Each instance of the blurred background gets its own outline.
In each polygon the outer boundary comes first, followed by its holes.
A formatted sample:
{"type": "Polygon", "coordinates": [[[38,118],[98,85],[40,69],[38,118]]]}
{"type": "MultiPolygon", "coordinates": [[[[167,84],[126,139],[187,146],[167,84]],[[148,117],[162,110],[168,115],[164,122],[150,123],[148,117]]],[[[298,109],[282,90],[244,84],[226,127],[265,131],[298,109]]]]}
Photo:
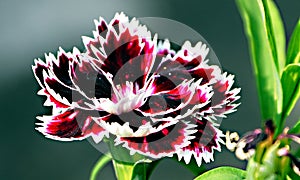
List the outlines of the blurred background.
{"type": "MultiPolygon", "coordinates": [[[[75,46],[83,51],[83,45],[81,41],[81,35],[91,36],[94,29],[93,20],[101,16],[110,21],[116,12],[123,11],[131,17],[160,17],[172,19],[188,25],[202,35],[212,47],[218,57],[223,69],[236,75],[236,85],[242,88],[241,97],[241,104],[237,111],[224,119],[221,125],[222,130],[237,131],[241,134],[260,126],[260,117],[254,77],[252,73],[247,44],[239,14],[233,0],[225,1],[212,0],[208,1],[154,0],[148,1],[138,0],[118,1],[90,0],[82,1],[66,0],[62,1],[56,0],[49,1],[43,0],[36,1],[32,0],[0,0],[0,99],[1,120],[0,131],[1,135],[0,154],[0,179],[11,180],[27,179],[60,180],[64,179],[83,180],[88,179],[90,171],[97,160],[101,155],[88,141],[74,142],[61,142],[47,139],[35,130],[36,116],[48,113],[49,109],[43,107],[44,98],[35,95],[39,88],[31,69],[34,58],[44,58],[44,53],[52,52],[56,54],[59,46],[68,51],[75,46]]],[[[165,160],[156,169],[151,179],[192,179],[194,175],[170,160],[165,160]]],[[[290,35],[299,16],[300,0],[277,1],[277,3],[283,16],[286,28],[286,35],[290,35]]],[[[244,168],[245,162],[237,160],[224,146],[221,153],[215,152],[215,161],[207,165],[208,168],[217,167],[223,165],[227,165],[244,168]]],[[[99,174],[99,179],[115,179],[111,165],[109,165],[99,174]]],[[[294,116],[299,116],[299,113],[293,112],[294,116]]]]}

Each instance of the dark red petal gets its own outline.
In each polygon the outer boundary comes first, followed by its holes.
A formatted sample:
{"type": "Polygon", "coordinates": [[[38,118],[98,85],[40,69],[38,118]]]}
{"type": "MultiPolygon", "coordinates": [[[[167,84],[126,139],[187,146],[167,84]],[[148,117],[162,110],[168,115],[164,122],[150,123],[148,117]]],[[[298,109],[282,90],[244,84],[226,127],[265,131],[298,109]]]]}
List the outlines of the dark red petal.
{"type": "Polygon", "coordinates": [[[179,62],[175,61],[169,57],[164,57],[162,61],[159,61],[161,57],[158,55],[155,57],[157,58],[153,68],[154,73],[159,75],[162,77],[163,77],[177,86],[177,85],[181,84],[182,81],[192,79],[192,77],[189,73],[187,69],[179,62]]]}
{"type": "Polygon", "coordinates": [[[194,134],[195,138],[191,140],[191,144],[188,146],[183,148],[183,150],[187,150],[186,149],[195,151],[197,154],[198,155],[204,151],[212,152],[213,148],[212,150],[213,147],[217,148],[218,145],[217,144],[216,137],[217,139],[217,133],[215,129],[212,124],[208,121],[204,119],[202,120],[195,120],[196,122],[197,128],[196,126],[197,132],[194,134]]]}
{"type": "Polygon", "coordinates": [[[78,86],[80,89],[87,97],[92,98],[96,97],[97,98],[110,98],[111,96],[111,85],[105,76],[100,72],[95,69],[89,61],[84,58],[86,57],[80,57],[80,62],[78,63],[73,63],[72,66],[72,72],[73,80],[74,84],[78,86]]]}
{"type": "Polygon", "coordinates": [[[47,97],[47,99],[45,103],[43,104],[46,106],[53,106],[57,108],[68,108],[69,106],[69,104],[64,102],[59,101],[49,93],[46,89],[43,89],[39,91],[38,94],[41,95],[46,95],[47,97]]]}
{"type": "Polygon", "coordinates": [[[157,54],[165,56],[170,55],[172,58],[175,54],[175,51],[171,49],[171,45],[170,43],[167,39],[163,41],[159,41],[157,45],[157,54]]]}
{"type": "Polygon", "coordinates": [[[114,84],[126,85],[125,84],[126,81],[131,82],[135,82],[135,86],[140,88],[140,90],[144,86],[150,71],[153,59],[153,54],[149,53],[150,54],[139,54],[139,56],[133,58],[124,63],[116,73],[113,80],[114,84]]]}
{"type": "Polygon", "coordinates": [[[124,143],[123,146],[127,148],[133,152],[137,152],[144,155],[148,156],[152,158],[158,158],[166,156],[171,156],[179,149],[187,144],[187,140],[190,138],[189,135],[190,133],[188,129],[190,128],[188,124],[181,122],[162,129],[161,131],[154,133],[148,135],[143,137],[119,137],[115,140],[117,144],[124,143]]]}
{"type": "Polygon", "coordinates": [[[195,118],[191,117],[191,122],[194,121],[197,130],[198,131],[191,135],[195,137],[189,141],[191,142],[188,146],[184,147],[178,152],[178,156],[180,157],[180,160],[183,156],[186,163],[189,163],[191,156],[195,156],[194,157],[200,167],[202,160],[202,158],[206,161],[204,162],[209,162],[214,159],[213,158],[213,152],[215,149],[219,151],[221,150],[220,143],[220,142],[224,143],[223,142],[220,137],[223,136],[222,132],[213,126],[209,121],[205,119],[199,120],[195,118]]]}
{"type": "Polygon", "coordinates": [[[156,77],[155,78],[153,83],[153,87],[154,89],[153,94],[154,94],[164,91],[169,91],[175,88],[178,84],[176,85],[172,80],[165,76],[161,75],[160,75],[156,77]]]}
{"type": "Polygon", "coordinates": [[[58,63],[52,61],[52,69],[54,74],[57,78],[59,80],[66,85],[70,87],[72,87],[72,83],[71,79],[69,75],[70,63],[71,62],[73,61],[73,58],[66,55],[66,53],[61,50],[61,52],[59,52],[58,59],[57,57],[58,63]]]}
{"type": "Polygon", "coordinates": [[[187,64],[184,66],[189,67],[191,67],[186,69],[193,69],[193,67],[195,67],[206,62],[203,61],[205,60],[208,53],[209,53],[209,49],[206,44],[205,44],[200,41],[195,44],[195,46],[192,46],[191,42],[187,41],[182,45],[181,50],[179,50],[175,56],[180,59],[177,60],[179,61],[183,64],[187,64]]]}
{"type": "Polygon", "coordinates": [[[89,116],[85,122],[85,124],[81,127],[83,134],[85,134],[87,136],[91,136],[95,142],[95,143],[99,143],[103,138],[104,136],[109,137],[109,132],[98,124],[89,116]]]}
{"type": "Polygon", "coordinates": [[[195,89],[190,87],[190,84],[186,82],[181,82],[183,83],[174,88],[168,91],[164,91],[159,93],[154,94],[148,98],[144,105],[139,108],[143,113],[146,113],[150,115],[148,116],[154,116],[159,114],[161,115],[165,115],[175,111],[176,112],[175,114],[181,113],[180,112],[185,105],[187,105],[193,95],[195,89]]]}
{"type": "MultiPolygon", "coordinates": [[[[191,60],[187,60],[181,57],[178,57],[174,60],[177,62],[178,62],[185,67],[185,69],[189,70],[192,69],[196,68],[202,61],[201,57],[195,58],[194,58],[191,60]]],[[[186,52],[186,50],[184,51],[186,52]]],[[[186,55],[188,54],[184,54],[186,55]]]]}
{"type": "MultiPolygon", "coordinates": [[[[56,74],[49,73],[49,75],[45,73],[43,74],[44,76],[44,82],[47,93],[51,96],[48,96],[55,99],[56,100],[49,100],[53,102],[57,101],[63,104],[69,105],[70,106],[71,104],[75,105],[78,107],[90,108],[89,107],[86,103],[92,104],[92,100],[86,96],[87,91],[83,91],[86,87],[85,85],[83,89],[79,89],[82,87],[76,87],[73,83],[75,82],[79,83],[75,79],[81,78],[82,76],[73,71],[72,67],[69,68],[70,73],[67,77],[72,77],[71,83],[72,83],[72,86],[68,86],[59,80],[55,75],[56,74]]],[[[95,88],[95,84],[92,84],[92,87],[89,87],[91,90],[93,94],[92,98],[95,97],[96,92],[97,88],[95,88]]],[[[88,82],[85,77],[81,82],[88,82]]],[[[101,90],[101,88],[98,88],[99,89],[101,90]]],[[[46,95],[48,94],[43,94],[46,95]]]]}
{"type": "MultiPolygon", "coordinates": [[[[77,77],[75,72],[76,66],[79,70],[91,70],[86,68],[85,69],[80,66],[77,66],[78,62],[78,57],[80,52],[76,49],[74,49],[73,54],[69,53],[65,53],[61,48],[58,53],[57,59],[53,54],[46,55],[46,60],[47,64],[40,60],[36,60],[33,68],[36,78],[43,89],[38,94],[47,96],[47,100],[44,105],[54,106],[58,108],[66,108],[70,106],[74,101],[78,105],[80,104],[86,106],[83,102],[91,102],[82,94],[84,94],[81,89],[76,89],[74,85],[74,81],[73,80],[77,77]]],[[[95,85],[93,85],[92,89],[95,89],[95,85]]],[[[95,98],[95,92],[93,96],[95,98]]]]}
{"type": "Polygon", "coordinates": [[[99,22],[96,22],[96,26],[98,34],[103,37],[106,37],[107,29],[107,27],[108,29],[107,24],[103,18],[102,19],[101,17],[99,22]]]}
{"type": "Polygon", "coordinates": [[[129,31],[128,29],[120,35],[119,39],[116,37],[113,31],[107,32],[109,33],[105,43],[103,44],[103,48],[108,58],[104,60],[104,64],[100,67],[106,72],[108,72],[114,76],[119,70],[123,65],[133,58],[135,58],[140,55],[142,48],[140,44],[141,39],[137,36],[136,35],[132,36],[129,31]]]}
{"type": "Polygon", "coordinates": [[[106,122],[110,124],[115,122],[122,126],[123,125],[126,123],[129,123],[129,127],[135,132],[141,126],[147,123],[151,122],[151,121],[150,117],[146,117],[142,115],[142,114],[137,111],[133,110],[133,111],[125,113],[120,114],[122,115],[117,115],[111,114],[101,119],[106,122]]]}
{"type": "Polygon", "coordinates": [[[43,62],[43,61],[39,59],[40,60],[35,60],[35,65],[32,66],[33,71],[36,78],[41,87],[45,87],[44,81],[43,72],[48,72],[48,70],[49,66],[43,62]]]}
{"type": "Polygon", "coordinates": [[[210,74],[211,74],[214,69],[209,66],[205,63],[203,61],[202,56],[195,56],[186,49],[181,49],[173,58],[170,54],[164,55],[158,52],[157,58],[161,58],[162,60],[156,62],[154,66],[154,72],[158,74],[166,77],[171,80],[174,84],[179,84],[183,81],[187,79],[192,79],[193,77],[195,81],[202,79],[202,84],[207,83],[208,79],[212,78],[210,74]]]}
{"type": "Polygon", "coordinates": [[[193,105],[205,103],[209,101],[211,97],[210,92],[210,90],[205,88],[201,89],[202,88],[197,88],[196,91],[193,96],[190,102],[188,103],[192,105],[193,105]]]}
{"type": "Polygon", "coordinates": [[[215,117],[216,116],[224,116],[224,115],[234,111],[238,104],[233,103],[241,97],[237,96],[240,91],[240,89],[236,88],[235,89],[231,89],[233,82],[233,76],[231,75],[227,76],[226,72],[223,76],[223,79],[219,80],[214,84],[212,85],[214,94],[212,98],[211,103],[210,105],[214,112],[215,117]]]}
{"type": "Polygon", "coordinates": [[[215,71],[215,67],[214,66],[210,66],[206,67],[205,68],[200,66],[201,67],[194,68],[196,69],[189,70],[189,72],[192,77],[196,79],[202,79],[201,84],[201,85],[205,84],[209,82],[214,78],[215,78],[214,74],[212,73],[215,71]]]}
{"type": "Polygon", "coordinates": [[[227,96],[229,95],[228,92],[228,82],[227,80],[223,83],[220,81],[219,81],[213,85],[214,96],[212,98],[212,106],[215,106],[221,104],[226,104],[227,96]]]}
{"type": "Polygon", "coordinates": [[[212,95],[211,90],[208,86],[199,86],[200,81],[195,82],[191,81],[187,82],[186,81],[169,91],[164,91],[153,95],[149,97],[145,103],[139,109],[144,115],[153,117],[154,121],[164,121],[170,118],[181,119],[194,114],[196,112],[197,112],[207,104],[208,104],[210,100],[212,95]]]}
{"type": "MultiPolygon", "coordinates": [[[[129,27],[124,29],[119,35],[116,31],[116,27],[113,28],[109,28],[107,34],[105,41],[101,43],[98,38],[92,39],[87,39],[88,43],[86,44],[87,50],[88,55],[93,58],[99,60],[94,62],[98,67],[100,69],[104,70],[104,72],[108,72],[114,76],[119,72],[121,68],[128,63],[130,67],[130,65],[134,67],[129,70],[133,72],[137,71],[141,71],[141,73],[134,73],[140,75],[134,77],[134,81],[142,75],[147,74],[143,71],[149,71],[152,63],[154,46],[149,43],[148,40],[143,37],[130,33],[129,27]],[[142,55],[144,57],[138,57],[142,55]]],[[[133,74],[129,72],[123,75],[129,78],[133,74]]],[[[126,24],[122,24],[124,27],[129,26],[126,24]]]]}
{"type": "MultiPolygon", "coordinates": [[[[108,73],[113,76],[113,84],[123,86],[127,82],[134,82],[134,87],[135,92],[143,87],[148,79],[149,73],[151,70],[154,58],[153,56],[154,45],[151,45],[146,39],[140,38],[136,35],[131,35],[128,28],[125,31],[121,33],[120,37],[116,37],[115,32],[111,31],[108,32],[107,38],[103,45],[103,50],[107,57],[100,59],[99,57],[96,59],[92,59],[92,63],[98,68],[98,70],[104,73],[108,73]]],[[[113,96],[111,89],[111,84],[109,84],[106,78],[101,73],[97,74],[103,77],[96,79],[101,82],[96,82],[96,90],[101,91],[105,91],[104,93],[95,91],[97,94],[101,94],[96,96],[98,98],[111,98],[111,94],[113,96]]],[[[94,73],[90,73],[91,75],[96,74],[94,73]]],[[[87,86],[79,86],[82,87],[89,87],[87,86]]]]}
{"type": "MultiPolygon", "coordinates": [[[[47,77],[44,82],[47,84],[47,90],[54,98],[55,96],[55,94],[59,94],[60,97],[65,98],[66,98],[69,103],[71,104],[73,100],[72,99],[72,89],[63,85],[58,81],[54,78],[51,78],[47,77]],[[53,93],[48,91],[51,89],[53,91],[55,92],[53,93]]],[[[55,99],[59,101],[61,101],[57,99],[57,98],[55,99]]]]}
{"type": "Polygon", "coordinates": [[[92,116],[99,116],[96,111],[84,111],[76,109],[70,109],[72,110],[67,110],[57,115],[49,116],[38,117],[39,121],[40,120],[44,122],[36,124],[40,126],[36,128],[47,137],[53,139],[69,141],[70,140],[80,140],[85,138],[91,135],[98,135],[106,131],[92,120],[92,116]]]}

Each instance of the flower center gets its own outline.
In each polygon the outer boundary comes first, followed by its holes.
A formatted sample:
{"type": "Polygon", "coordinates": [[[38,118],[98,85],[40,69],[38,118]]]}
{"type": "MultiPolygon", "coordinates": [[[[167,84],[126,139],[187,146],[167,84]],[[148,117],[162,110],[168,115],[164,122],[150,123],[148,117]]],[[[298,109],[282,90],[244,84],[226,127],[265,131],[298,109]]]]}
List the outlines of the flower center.
{"type": "Polygon", "coordinates": [[[127,81],[125,85],[116,85],[115,87],[111,87],[113,88],[113,93],[111,99],[111,100],[114,104],[114,106],[111,113],[118,115],[129,112],[141,106],[145,103],[148,96],[147,90],[143,89],[138,90],[136,86],[138,85],[134,86],[133,82],[129,82],[127,81]]]}

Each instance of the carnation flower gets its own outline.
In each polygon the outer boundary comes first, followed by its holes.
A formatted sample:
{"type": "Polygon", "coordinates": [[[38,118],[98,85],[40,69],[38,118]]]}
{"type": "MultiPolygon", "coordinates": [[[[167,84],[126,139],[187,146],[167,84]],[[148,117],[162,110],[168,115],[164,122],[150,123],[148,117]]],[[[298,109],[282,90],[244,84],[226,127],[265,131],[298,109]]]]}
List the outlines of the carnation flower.
{"type": "Polygon", "coordinates": [[[152,159],[172,156],[176,154],[187,163],[194,157],[200,167],[202,160],[209,163],[213,158],[214,149],[220,151],[223,134],[218,128],[219,124],[217,120],[236,110],[239,88],[232,89],[234,75],[223,74],[217,65],[209,65],[206,58],[209,52],[208,46],[200,41],[193,46],[189,41],[185,42],[178,51],[172,50],[169,40],[158,40],[157,33],[153,36],[146,26],[140,24],[138,20],[134,18],[130,21],[123,13],[117,14],[109,24],[101,18],[95,22],[96,28],[93,38],[83,37],[86,52],[80,52],[75,47],[72,53],[60,49],[56,57],[52,54],[46,55],[46,62],[36,59],[33,68],[35,76],[42,89],[37,93],[48,97],[44,105],[53,107],[52,114],[38,117],[37,130],[49,138],[62,141],[81,140],[90,137],[98,144],[104,137],[114,139],[115,145],[121,145],[129,150],[131,154],[138,153],[152,159]]]}

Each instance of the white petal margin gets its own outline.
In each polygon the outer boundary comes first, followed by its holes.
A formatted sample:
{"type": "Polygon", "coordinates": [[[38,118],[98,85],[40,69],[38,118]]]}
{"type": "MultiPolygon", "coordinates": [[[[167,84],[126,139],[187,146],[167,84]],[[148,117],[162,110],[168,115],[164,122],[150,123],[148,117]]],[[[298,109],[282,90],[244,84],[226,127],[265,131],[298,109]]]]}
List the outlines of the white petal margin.
{"type": "Polygon", "coordinates": [[[135,131],[129,126],[129,122],[127,122],[122,125],[118,124],[120,123],[114,122],[110,123],[103,120],[100,119],[102,118],[93,118],[96,123],[105,129],[110,133],[117,136],[124,137],[143,137],[148,135],[154,133],[158,132],[165,128],[175,124],[179,122],[176,120],[165,122],[165,124],[162,124],[157,127],[153,127],[150,122],[148,122],[138,127],[139,128],[135,131]]]}
{"type": "Polygon", "coordinates": [[[237,94],[239,94],[241,90],[241,88],[237,88],[231,89],[234,82],[234,75],[230,74],[228,76],[226,71],[225,73],[222,74],[222,79],[218,79],[221,83],[225,83],[226,81],[228,82],[228,86],[225,93],[224,94],[226,95],[231,94],[230,96],[226,97],[227,98],[223,101],[225,102],[220,105],[223,107],[220,107],[226,109],[226,106],[233,106],[233,108],[229,110],[225,111],[221,114],[219,115],[215,115],[217,116],[226,118],[227,116],[225,115],[236,111],[236,108],[241,104],[239,103],[234,103],[241,97],[237,94]],[[230,100],[231,99],[233,100],[230,100]]]}
{"type": "MultiPolygon", "coordinates": [[[[182,121],[178,123],[181,123],[187,126],[181,130],[183,133],[185,137],[182,143],[180,144],[174,145],[174,149],[176,150],[169,152],[164,152],[163,148],[162,150],[161,148],[161,152],[157,153],[158,154],[151,153],[151,149],[146,149],[149,151],[142,151],[138,149],[131,148],[129,145],[129,142],[127,141],[122,140],[122,137],[118,136],[117,136],[115,140],[115,144],[116,146],[122,144],[122,146],[129,150],[130,150],[130,154],[133,155],[136,153],[144,155],[150,158],[158,159],[160,158],[167,157],[171,157],[178,151],[182,148],[190,144],[190,142],[189,140],[194,138],[195,137],[191,135],[196,132],[195,128],[196,126],[187,122],[183,121],[182,121]]],[[[139,143],[144,145],[146,144],[155,143],[161,145],[163,144],[157,141],[153,141],[155,142],[145,143],[147,142],[139,143]]],[[[166,136],[162,138],[165,138],[169,136],[169,135],[166,136]]],[[[163,145],[168,145],[172,146],[169,144],[165,144],[163,145]]]]}
{"type": "MultiPolygon", "coordinates": [[[[49,134],[47,131],[47,129],[48,125],[52,122],[56,121],[58,120],[53,120],[53,116],[54,117],[67,111],[67,109],[53,108],[53,111],[51,116],[43,115],[45,116],[39,116],[35,117],[41,122],[37,122],[36,125],[40,127],[36,127],[35,129],[40,132],[47,138],[55,140],[64,141],[84,140],[85,139],[89,137],[93,137],[91,138],[96,142],[94,143],[99,143],[103,138],[104,136],[108,138],[109,136],[109,132],[105,129],[102,127],[100,128],[103,128],[103,131],[102,131],[97,134],[93,132],[91,132],[87,134],[82,135],[82,137],[69,137],[65,138],[49,134]]],[[[85,130],[90,123],[91,123],[92,119],[93,118],[88,118],[82,128],[80,128],[81,132],[84,128],[85,130]]]]}
{"type": "Polygon", "coordinates": [[[176,152],[176,153],[178,157],[178,161],[182,160],[182,157],[186,164],[189,164],[192,157],[192,155],[195,159],[198,166],[200,167],[202,163],[202,159],[203,159],[205,163],[210,163],[208,162],[214,161],[214,150],[221,151],[221,144],[225,144],[225,142],[220,138],[225,136],[222,131],[216,128],[215,127],[215,131],[217,132],[216,139],[216,141],[217,147],[212,147],[212,150],[213,151],[209,152],[203,147],[201,147],[202,152],[201,154],[200,152],[198,157],[197,152],[190,150],[183,150],[181,149],[176,152]]]}
{"type": "Polygon", "coordinates": [[[36,127],[35,129],[40,132],[47,138],[60,141],[67,141],[82,140],[86,138],[85,136],[78,138],[71,137],[65,138],[63,138],[49,134],[47,132],[47,125],[52,121],[52,116],[37,116],[39,117],[35,117],[39,120],[43,122],[39,122],[35,124],[41,127],[36,127]]]}
{"type": "Polygon", "coordinates": [[[167,53],[172,55],[173,57],[176,53],[175,51],[171,49],[171,45],[168,39],[163,40],[165,41],[159,41],[157,45],[157,51],[155,52],[164,54],[165,51],[167,51],[167,53]]]}
{"type": "Polygon", "coordinates": [[[202,41],[197,42],[197,43],[193,48],[190,41],[185,41],[185,42],[182,46],[181,50],[178,52],[178,56],[183,56],[186,50],[188,54],[188,56],[184,56],[187,58],[188,57],[192,58],[188,60],[190,60],[201,57],[201,61],[204,61],[209,52],[209,49],[206,44],[201,42],[202,41]]]}
{"type": "MultiPolygon", "coordinates": [[[[102,32],[100,35],[97,28],[97,30],[93,32],[94,37],[92,38],[86,36],[82,36],[82,40],[86,48],[87,49],[91,48],[96,57],[98,52],[99,53],[106,59],[108,55],[103,48],[105,43],[109,44],[108,40],[110,39],[109,35],[113,35],[119,41],[123,33],[127,30],[128,30],[131,36],[138,36],[138,37],[140,41],[140,47],[143,47],[143,43],[141,41],[142,39],[146,39],[148,43],[152,43],[149,45],[156,45],[156,40],[152,40],[151,32],[147,29],[146,25],[141,25],[137,19],[133,17],[130,22],[129,19],[123,12],[119,13],[116,13],[115,16],[110,22],[107,26],[106,35],[106,37],[102,37],[102,32]],[[97,42],[99,46],[98,48],[93,46],[94,45],[90,45],[90,42],[97,42]],[[113,25],[114,21],[119,21],[118,24],[113,25]]],[[[99,20],[94,20],[96,28],[102,23],[100,22],[105,22],[100,16],[99,20]]],[[[153,39],[156,39],[158,35],[155,35],[156,38],[153,39]]],[[[99,59],[100,61],[103,59],[99,59]]],[[[129,39],[132,40],[134,39],[129,39]]]]}

